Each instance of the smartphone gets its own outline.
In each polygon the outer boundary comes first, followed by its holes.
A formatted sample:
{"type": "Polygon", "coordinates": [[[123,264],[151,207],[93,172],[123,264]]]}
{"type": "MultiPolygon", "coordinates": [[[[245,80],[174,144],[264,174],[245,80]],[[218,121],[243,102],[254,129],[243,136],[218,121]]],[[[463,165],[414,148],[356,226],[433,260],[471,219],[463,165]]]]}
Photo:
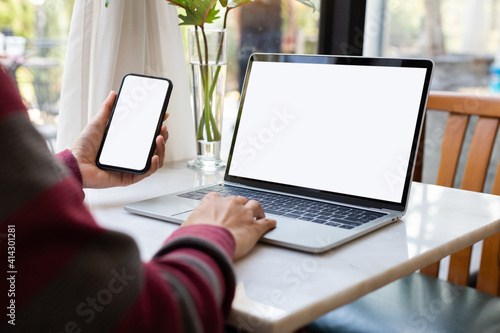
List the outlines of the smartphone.
{"type": "Polygon", "coordinates": [[[173,86],[169,79],[136,74],[128,74],[123,77],[113,108],[112,113],[108,122],[96,159],[98,168],[136,174],[145,174],[150,168],[151,160],[156,146],[155,139],[159,134],[173,86]]]}

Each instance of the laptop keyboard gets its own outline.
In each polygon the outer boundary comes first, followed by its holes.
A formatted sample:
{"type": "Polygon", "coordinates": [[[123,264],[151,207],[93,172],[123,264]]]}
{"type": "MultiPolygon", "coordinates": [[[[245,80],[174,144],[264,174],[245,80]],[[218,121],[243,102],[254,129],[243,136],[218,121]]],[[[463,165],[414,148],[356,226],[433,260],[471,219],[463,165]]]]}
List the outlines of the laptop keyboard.
{"type": "Polygon", "coordinates": [[[352,229],[385,215],[382,213],[316,201],[271,193],[248,189],[225,185],[216,185],[213,186],[189,192],[177,195],[178,196],[197,200],[201,200],[204,196],[210,192],[217,192],[224,197],[235,195],[243,196],[249,199],[257,200],[259,202],[266,213],[304,221],[323,224],[329,226],[347,229],[352,229]]]}

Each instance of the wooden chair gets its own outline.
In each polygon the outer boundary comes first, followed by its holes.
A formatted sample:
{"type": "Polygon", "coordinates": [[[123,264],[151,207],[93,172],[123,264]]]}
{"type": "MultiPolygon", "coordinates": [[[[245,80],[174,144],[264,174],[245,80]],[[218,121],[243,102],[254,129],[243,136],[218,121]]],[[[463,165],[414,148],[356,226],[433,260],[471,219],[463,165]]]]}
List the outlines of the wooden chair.
{"type": "MultiPolygon", "coordinates": [[[[452,255],[450,259],[448,281],[438,280],[439,261],[420,270],[422,274],[416,273],[392,283],[351,303],[329,313],[320,318],[305,328],[301,332],[386,332],[415,331],[452,332],[500,332],[500,233],[484,240],[479,271],[477,277],[476,289],[468,287],[472,246],[452,255]],[[440,304],[441,308],[435,307],[440,304]]],[[[452,187],[455,179],[459,159],[470,118],[475,115],[477,120],[461,184],[461,189],[482,192],[500,119],[500,98],[486,97],[444,92],[431,92],[426,109],[448,112],[448,117],[442,141],[441,157],[437,181],[437,185],[452,187]]],[[[414,181],[420,181],[422,176],[422,164],[426,139],[423,131],[414,176],[414,181]]],[[[500,195],[500,162],[499,162],[491,194],[500,195]]]]}
{"type": "MultiPolygon", "coordinates": [[[[471,116],[478,116],[477,122],[468,155],[465,169],[462,180],[461,188],[465,190],[483,192],[487,172],[500,119],[500,98],[474,96],[443,92],[431,92],[427,106],[428,110],[435,110],[449,112],[448,118],[443,138],[441,159],[436,184],[442,186],[453,187],[458,163],[468,124],[471,116]]],[[[500,297],[500,267],[499,263],[500,239],[500,233],[484,240],[482,251],[481,262],[477,278],[476,289],[500,297]]],[[[469,285],[469,270],[472,250],[471,246],[451,256],[448,277],[448,281],[461,285],[469,285]]],[[[437,277],[440,264],[437,262],[419,271],[430,276],[437,277]]],[[[492,194],[500,195],[500,164],[499,162],[493,186],[492,194]]],[[[422,165],[424,149],[420,149],[418,158],[420,167],[422,165]]],[[[414,180],[421,181],[421,167],[415,174],[414,180]]],[[[420,142],[420,147],[425,147],[425,136],[423,135],[420,142]]]]}

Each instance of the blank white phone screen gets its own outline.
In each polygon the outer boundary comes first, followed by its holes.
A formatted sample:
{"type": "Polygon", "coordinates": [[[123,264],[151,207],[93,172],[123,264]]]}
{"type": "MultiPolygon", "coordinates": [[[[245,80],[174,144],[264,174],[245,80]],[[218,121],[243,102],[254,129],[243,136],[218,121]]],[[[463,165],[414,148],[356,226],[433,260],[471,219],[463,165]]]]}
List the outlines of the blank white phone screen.
{"type": "Polygon", "coordinates": [[[256,62],[252,65],[230,167],[229,175],[340,193],[394,202],[401,201],[427,69],[420,68],[344,65],[256,62]]]}
{"type": "Polygon", "coordinates": [[[142,170],[146,167],[147,161],[167,92],[169,85],[168,81],[159,79],[129,75],[124,80],[101,153],[99,160],[101,164],[135,170],[142,170]]]}

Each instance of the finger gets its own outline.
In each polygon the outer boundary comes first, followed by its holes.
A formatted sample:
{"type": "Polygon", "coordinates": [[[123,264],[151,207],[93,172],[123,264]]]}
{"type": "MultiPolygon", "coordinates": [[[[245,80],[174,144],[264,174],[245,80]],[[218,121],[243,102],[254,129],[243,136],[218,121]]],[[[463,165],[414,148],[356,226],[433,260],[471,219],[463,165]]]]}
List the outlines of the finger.
{"type": "Polygon", "coordinates": [[[159,169],[159,157],[156,155],[154,155],[151,160],[151,165],[149,170],[146,174],[146,176],[149,176],[155,172],[159,169]]]}
{"type": "Polygon", "coordinates": [[[116,97],[116,92],[112,91],[111,91],[106,99],[101,106],[99,110],[97,115],[98,119],[107,121],[109,119],[116,97]]]}
{"type": "Polygon", "coordinates": [[[157,155],[153,155],[153,156],[151,159],[151,164],[149,169],[147,173],[142,175],[139,175],[139,178],[137,179],[141,180],[148,177],[153,174],[160,168],[159,164],[159,158],[157,155]]]}
{"type": "Polygon", "coordinates": [[[219,198],[221,197],[219,193],[215,192],[208,192],[210,193],[206,194],[202,200],[203,202],[206,199],[207,200],[219,198]]]}
{"type": "Polygon", "coordinates": [[[107,109],[112,109],[114,103],[116,98],[117,94],[116,92],[112,90],[108,95],[104,103],[105,104],[107,109]]]}
{"type": "Polygon", "coordinates": [[[159,168],[161,168],[163,166],[165,154],[165,144],[163,136],[162,137],[161,135],[157,137],[156,142],[156,148],[155,155],[158,156],[159,160],[159,168]]]}
{"type": "Polygon", "coordinates": [[[99,110],[97,114],[93,117],[90,123],[97,127],[99,130],[103,132],[107,124],[111,114],[114,102],[116,97],[116,93],[112,90],[106,99],[101,105],[99,110]]]}
{"type": "Polygon", "coordinates": [[[160,131],[160,135],[164,138],[165,142],[165,144],[168,138],[168,133],[166,124],[163,124],[160,131]]]}
{"type": "Polygon", "coordinates": [[[260,219],[265,218],[265,214],[264,211],[259,203],[255,200],[249,200],[246,204],[245,206],[249,207],[253,212],[256,219],[260,219]]]}
{"type": "Polygon", "coordinates": [[[276,220],[266,218],[262,218],[255,221],[258,226],[259,226],[259,230],[260,230],[262,234],[266,233],[266,232],[275,228],[276,228],[277,222],[276,220]]]}
{"type": "Polygon", "coordinates": [[[233,200],[240,204],[244,205],[249,201],[246,197],[242,196],[230,196],[226,198],[229,200],[233,200]]]}
{"type": "Polygon", "coordinates": [[[163,121],[166,121],[170,115],[169,113],[165,113],[163,121]]]}
{"type": "Polygon", "coordinates": [[[155,167],[155,164],[157,164],[156,160],[154,155],[153,158],[151,160],[151,164],[150,169],[146,172],[148,173],[137,175],[133,175],[134,177],[132,183],[133,184],[139,182],[144,179],[152,175],[157,169],[157,167],[155,167]]]}

